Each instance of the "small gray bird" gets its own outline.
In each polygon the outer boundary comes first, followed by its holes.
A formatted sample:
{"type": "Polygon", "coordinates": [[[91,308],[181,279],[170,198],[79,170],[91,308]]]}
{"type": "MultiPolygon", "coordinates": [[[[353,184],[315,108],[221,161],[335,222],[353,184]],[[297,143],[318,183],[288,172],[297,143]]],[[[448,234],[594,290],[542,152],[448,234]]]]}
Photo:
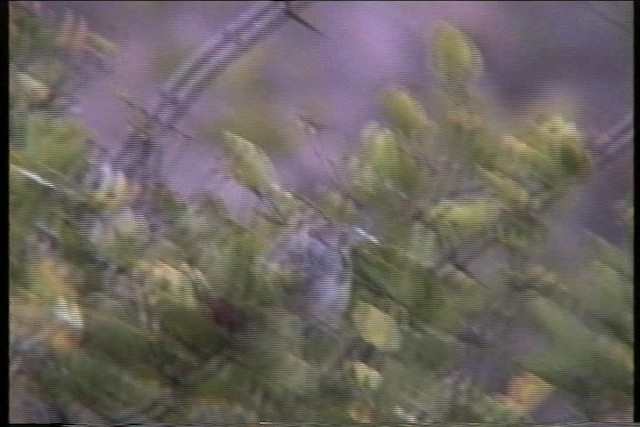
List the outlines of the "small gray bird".
{"type": "Polygon", "coordinates": [[[270,270],[286,271],[294,277],[295,287],[287,304],[292,311],[296,313],[311,326],[333,329],[337,327],[348,306],[351,293],[352,272],[350,252],[352,245],[360,241],[378,243],[376,239],[359,228],[342,224],[335,224],[317,220],[302,225],[276,242],[273,250],[266,259],[270,270]]]}

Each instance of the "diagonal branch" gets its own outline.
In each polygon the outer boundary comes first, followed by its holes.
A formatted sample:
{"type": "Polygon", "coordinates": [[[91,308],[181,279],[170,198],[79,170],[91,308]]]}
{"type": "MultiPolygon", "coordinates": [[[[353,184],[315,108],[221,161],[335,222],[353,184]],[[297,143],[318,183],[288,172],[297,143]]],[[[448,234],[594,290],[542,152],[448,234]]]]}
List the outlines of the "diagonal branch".
{"type": "Polygon", "coordinates": [[[160,156],[159,141],[158,129],[170,129],[184,116],[202,93],[204,88],[225,72],[235,62],[241,58],[255,46],[283,25],[298,11],[308,6],[311,1],[281,2],[258,2],[217,33],[190,56],[187,60],[165,83],[160,93],[151,103],[149,116],[144,125],[130,132],[123,148],[115,157],[115,165],[129,177],[137,177],[144,181],[157,174],[157,170],[149,176],[144,177],[145,170],[151,167],[149,159],[153,156],[160,156]]]}
{"type": "Polygon", "coordinates": [[[591,147],[596,159],[596,164],[600,167],[607,165],[627,149],[633,146],[634,130],[633,117],[633,113],[628,113],[619,121],[596,140],[593,143],[591,147]]]}

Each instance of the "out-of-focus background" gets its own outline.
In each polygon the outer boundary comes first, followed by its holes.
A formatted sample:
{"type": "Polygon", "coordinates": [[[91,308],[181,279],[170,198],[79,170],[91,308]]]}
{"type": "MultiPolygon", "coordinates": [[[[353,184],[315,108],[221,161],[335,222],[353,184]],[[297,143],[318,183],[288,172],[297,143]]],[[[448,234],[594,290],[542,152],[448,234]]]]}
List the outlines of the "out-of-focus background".
{"type": "MultiPolygon", "coordinates": [[[[317,2],[302,12],[303,17],[321,30],[324,37],[292,21],[258,47],[206,91],[179,127],[194,138],[176,140],[167,148],[170,159],[164,171],[173,187],[186,195],[205,190],[232,192],[211,172],[222,167],[216,159],[220,129],[228,129],[243,135],[273,154],[281,179],[290,187],[311,192],[331,183],[329,171],[313,146],[319,141],[299,131],[295,118],[298,113],[310,116],[327,127],[318,137],[324,151],[338,163],[345,149],[358,143],[358,132],[367,121],[382,119],[380,92],[390,87],[407,87],[427,105],[434,94],[434,77],[430,67],[428,36],[436,23],[448,22],[470,35],[484,55],[485,75],[476,82],[490,108],[519,123],[542,112],[559,111],[574,120],[590,142],[633,109],[632,2],[317,2]]],[[[99,75],[87,82],[79,95],[75,113],[91,128],[102,147],[114,152],[126,137],[126,123],[134,112],[117,96],[123,93],[142,105],[151,100],[167,77],[190,53],[248,6],[245,2],[50,2],[47,6],[59,12],[69,9],[84,16],[92,28],[117,44],[120,52],[112,62],[110,75],[99,75]]],[[[613,203],[632,190],[632,150],[628,151],[596,174],[579,197],[558,217],[556,242],[560,264],[570,261],[582,238],[575,230],[589,229],[616,242],[623,238],[622,229],[616,226],[610,209],[613,203]]]]}

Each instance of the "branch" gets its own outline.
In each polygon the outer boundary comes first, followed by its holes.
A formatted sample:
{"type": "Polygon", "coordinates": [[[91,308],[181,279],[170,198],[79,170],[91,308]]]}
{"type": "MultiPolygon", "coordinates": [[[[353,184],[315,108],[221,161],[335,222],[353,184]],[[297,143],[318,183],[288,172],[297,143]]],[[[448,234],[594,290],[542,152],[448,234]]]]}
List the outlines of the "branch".
{"type": "Polygon", "coordinates": [[[633,117],[633,113],[628,113],[618,122],[592,143],[592,150],[595,154],[597,166],[602,167],[608,164],[616,158],[628,148],[632,146],[634,134],[633,117]]]}
{"type": "Polygon", "coordinates": [[[154,168],[149,160],[153,156],[158,156],[153,163],[159,164],[160,154],[158,136],[152,131],[159,126],[164,129],[171,129],[189,110],[208,85],[221,75],[235,62],[241,58],[255,46],[283,25],[291,18],[292,14],[308,6],[311,2],[307,1],[285,2],[268,1],[270,2],[258,2],[221,30],[191,55],[187,60],[165,83],[159,95],[151,103],[149,114],[144,126],[133,130],[127,137],[124,147],[117,155],[114,162],[117,168],[122,170],[128,178],[139,176],[143,182],[157,176],[158,168],[154,168]],[[147,171],[150,176],[144,176],[147,171]]]}

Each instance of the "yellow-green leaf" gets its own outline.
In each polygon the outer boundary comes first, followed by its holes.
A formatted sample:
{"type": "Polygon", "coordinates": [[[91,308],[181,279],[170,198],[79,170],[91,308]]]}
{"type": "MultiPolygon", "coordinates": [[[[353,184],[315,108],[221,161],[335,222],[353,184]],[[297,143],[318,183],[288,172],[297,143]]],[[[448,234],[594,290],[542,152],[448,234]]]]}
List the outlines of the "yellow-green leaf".
{"type": "Polygon", "coordinates": [[[414,99],[410,95],[407,91],[401,90],[389,90],[384,93],[383,99],[386,113],[394,125],[407,134],[411,134],[412,131],[418,130],[422,130],[428,127],[430,123],[422,106],[414,99]]]}
{"type": "Polygon", "coordinates": [[[497,173],[493,173],[479,166],[478,171],[488,185],[494,192],[497,197],[511,207],[525,207],[529,200],[529,195],[526,189],[510,178],[497,173]]]}
{"type": "Polygon", "coordinates": [[[400,346],[401,340],[400,332],[397,324],[391,316],[375,307],[366,303],[358,302],[353,312],[353,319],[357,329],[364,340],[384,350],[393,351],[398,350],[400,346]]]}
{"type": "Polygon", "coordinates": [[[452,201],[444,201],[432,208],[429,212],[430,218],[435,221],[440,231],[449,234],[472,234],[486,231],[489,226],[498,220],[500,213],[499,207],[493,202],[486,200],[452,201]]]}
{"type": "Polygon", "coordinates": [[[379,372],[365,364],[361,362],[356,362],[353,366],[354,375],[356,379],[357,383],[363,387],[374,389],[378,388],[383,378],[379,372]]]}
{"type": "Polygon", "coordinates": [[[27,146],[21,152],[23,160],[27,166],[39,166],[43,165],[62,173],[68,172],[72,167],[85,159],[87,150],[85,129],[73,119],[61,120],[51,120],[45,117],[31,114],[27,122],[27,146]]]}
{"type": "Polygon", "coordinates": [[[268,156],[259,148],[249,141],[241,137],[230,132],[224,132],[224,139],[232,162],[231,171],[236,180],[242,185],[254,191],[263,192],[277,184],[275,171],[268,156]]]}
{"type": "Polygon", "coordinates": [[[433,40],[434,44],[433,51],[433,56],[434,66],[437,73],[442,82],[448,85],[454,85],[465,84],[474,76],[480,73],[482,68],[482,59],[478,50],[472,42],[465,34],[454,27],[449,25],[439,25],[435,30],[433,40]]]}

